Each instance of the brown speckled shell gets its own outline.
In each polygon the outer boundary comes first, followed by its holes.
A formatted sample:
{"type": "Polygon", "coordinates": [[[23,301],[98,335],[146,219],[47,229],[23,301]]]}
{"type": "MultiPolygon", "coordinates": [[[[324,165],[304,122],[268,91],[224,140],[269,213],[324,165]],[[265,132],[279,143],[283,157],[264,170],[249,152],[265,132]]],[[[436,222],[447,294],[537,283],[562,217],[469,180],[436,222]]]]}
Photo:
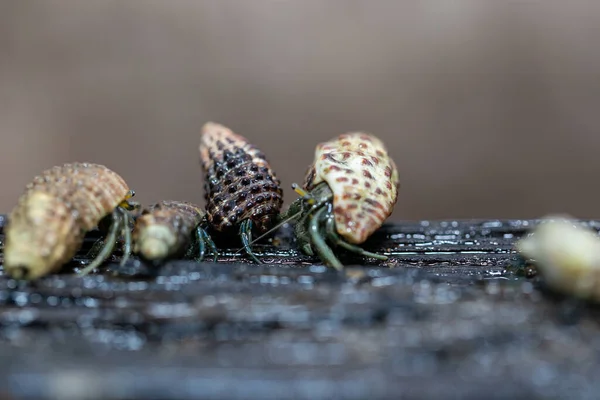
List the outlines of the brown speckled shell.
{"type": "Polygon", "coordinates": [[[334,194],[333,204],[337,232],[349,243],[358,244],[363,243],[391,214],[398,197],[399,181],[397,168],[382,141],[372,135],[360,132],[354,132],[341,135],[327,142],[321,143],[316,147],[314,163],[310,166],[305,177],[304,188],[309,191],[322,182],[326,182],[334,194]]]}
{"type": "Polygon", "coordinates": [[[191,241],[192,236],[192,232],[205,216],[205,212],[197,205],[187,202],[168,200],[148,206],[137,219],[133,233],[134,251],[138,251],[144,246],[141,242],[145,237],[142,233],[150,227],[158,225],[165,227],[171,237],[169,241],[173,244],[169,250],[165,257],[173,256],[184,251],[191,241]]]}
{"type": "Polygon", "coordinates": [[[205,194],[208,223],[217,231],[224,232],[229,231],[244,220],[250,219],[259,232],[265,232],[272,227],[281,208],[283,201],[283,194],[280,184],[266,159],[265,155],[243,137],[234,133],[227,127],[214,123],[206,123],[202,129],[201,142],[199,147],[201,162],[205,175],[205,194]]]}
{"type": "Polygon", "coordinates": [[[10,273],[11,268],[27,265],[32,278],[56,271],[72,258],[81,246],[85,233],[97,226],[101,219],[112,212],[128,195],[129,187],[120,176],[105,166],[87,163],[69,163],[62,166],[54,167],[43,172],[30,183],[9,216],[5,230],[6,240],[4,252],[4,270],[10,273]]]}

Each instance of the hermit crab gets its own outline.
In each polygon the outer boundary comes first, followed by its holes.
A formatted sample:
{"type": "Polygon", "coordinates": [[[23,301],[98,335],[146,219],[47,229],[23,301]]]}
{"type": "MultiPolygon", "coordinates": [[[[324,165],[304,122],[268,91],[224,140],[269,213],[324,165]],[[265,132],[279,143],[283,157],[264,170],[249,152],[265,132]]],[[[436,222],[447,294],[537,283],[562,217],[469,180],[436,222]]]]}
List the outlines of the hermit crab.
{"type": "Polygon", "coordinates": [[[526,259],[533,259],[542,276],[547,287],[564,294],[600,303],[600,238],[594,230],[584,226],[568,215],[549,215],[541,220],[529,235],[516,243],[516,250],[526,259]]]}
{"type": "Polygon", "coordinates": [[[131,247],[131,238],[130,225],[132,217],[129,211],[136,209],[139,205],[128,200],[135,194],[117,173],[102,165],[87,163],[68,163],[44,171],[30,183],[9,216],[5,231],[4,270],[6,274],[19,279],[34,279],[57,271],[75,255],[82,245],[85,234],[103,222],[109,222],[110,226],[102,247],[94,259],[81,273],[85,274],[97,267],[109,257],[120,234],[124,237],[124,249],[121,263],[125,263],[129,255],[131,247]]]}
{"type": "Polygon", "coordinates": [[[204,125],[201,132],[201,141],[199,147],[201,164],[205,175],[205,193],[207,220],[212,230],[224,234],[230,234],[237,229],[247,255],[257,263],[262,263],[251,250],[252,231],[265,234],[277,221],[283,201],[283,194],[279,180],[271,168],[264,154],[245,138],[235,133],[230,129],[217,123],[209,122],[204,125]]]}
{"type": "Polygon", "coordinates": [[[144,209],[136,221],[133,233],[133,251],[145,260],[158,265],[168,259],[185,255],[191,255],[195,248],[198,248],[197,262],[203,261],[207,245],[214,256],[213,260],[217,261],[217,250],[211,238],[201,226],[205,213],[200,207],[189,202],[167,200],[152,205],[144,209]],[[191,246],[195,242],[196,246],[191,246]]]}
{"type": "Polygon", "coordinates": [[[300,249],[307,254],[313,255],[315,251],[325,264],[340,270],[343,266],[327,243],[339,246],[349,251],[365,256],[386,260],[386,256],[368,252],[356,245],[364,243],[371,234],[380,227],[391,214],[397,200],[399,185],[399,178],[396,166],[381,140],[370,134],[359,132],[350,132],[316,146],[314,163],[309,167],[302,189],[296,183],[292,187],[301,197],[292,203],[282,219],[299,218],[295,228],[295,233],[300,249]]]}

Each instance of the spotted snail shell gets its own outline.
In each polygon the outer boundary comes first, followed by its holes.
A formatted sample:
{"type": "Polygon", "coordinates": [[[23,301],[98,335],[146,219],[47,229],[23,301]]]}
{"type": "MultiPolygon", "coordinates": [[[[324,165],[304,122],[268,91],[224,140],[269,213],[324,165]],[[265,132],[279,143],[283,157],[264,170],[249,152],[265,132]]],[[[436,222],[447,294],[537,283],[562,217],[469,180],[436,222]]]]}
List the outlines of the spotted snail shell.
{"type": "Polygon", "coordinates": [[[390,216],[397,200],[399,187],[399,178],[397,168],[382,141],[373,135],[359,132],[354,132],[341,135],[316,147],[314,162],[309,168],[305,178],[304,188],[309,191],[322,182],[326,182],[333,193],[333,210],[338,234],[351,244],[362,244],[390,216]]]}

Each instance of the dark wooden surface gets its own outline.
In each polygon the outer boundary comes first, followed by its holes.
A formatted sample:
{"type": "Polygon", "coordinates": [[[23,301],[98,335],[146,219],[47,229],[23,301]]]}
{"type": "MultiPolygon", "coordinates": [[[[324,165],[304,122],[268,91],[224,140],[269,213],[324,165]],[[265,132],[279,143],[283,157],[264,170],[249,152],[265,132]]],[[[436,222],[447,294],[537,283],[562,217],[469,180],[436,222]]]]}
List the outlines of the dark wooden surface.
{"type": "MultiPolygon", "coordinates": [[[[536,221],[491,221],[404,222],[385,226],[368,242],[367,249],[391,254],[384,266],[357,258],[342,258],[350,266],[339,274],[292,250],[288,226],[277,235],[277,247],[266,245],[257,247],[266,265],[247,264],[242,257],[225,254],[217,264],[176,261],[152,271],[135,259],[122,269],[113,264],[104,274],[78,278],[68,272],[27,284],[0,277],[0,398],[89,399],[370,399],[597,398],[600,388],[598,381],[600,337],[597,309],[543,292],[539,277],[526,278],[511,247],[536,221]]],[[[600,223],[588,221],[598,231],[600,223]]]]}

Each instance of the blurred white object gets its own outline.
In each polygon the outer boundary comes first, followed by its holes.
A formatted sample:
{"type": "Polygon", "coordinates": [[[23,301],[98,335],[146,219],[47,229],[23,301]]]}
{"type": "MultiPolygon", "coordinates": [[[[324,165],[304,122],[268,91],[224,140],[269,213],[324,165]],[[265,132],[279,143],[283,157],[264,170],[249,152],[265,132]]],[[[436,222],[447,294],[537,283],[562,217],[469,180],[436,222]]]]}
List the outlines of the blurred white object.
{"type": "Polygon", "coordinates": [[[546,282],[548,286],[565,294],[592,300],[600,301],[600,236],[594,231],[583,226],[573,219],[567,216],[548,216],[535,228],[531,234],[517,243],[516,248],[524,257],[533,259],[546,282]]]}

